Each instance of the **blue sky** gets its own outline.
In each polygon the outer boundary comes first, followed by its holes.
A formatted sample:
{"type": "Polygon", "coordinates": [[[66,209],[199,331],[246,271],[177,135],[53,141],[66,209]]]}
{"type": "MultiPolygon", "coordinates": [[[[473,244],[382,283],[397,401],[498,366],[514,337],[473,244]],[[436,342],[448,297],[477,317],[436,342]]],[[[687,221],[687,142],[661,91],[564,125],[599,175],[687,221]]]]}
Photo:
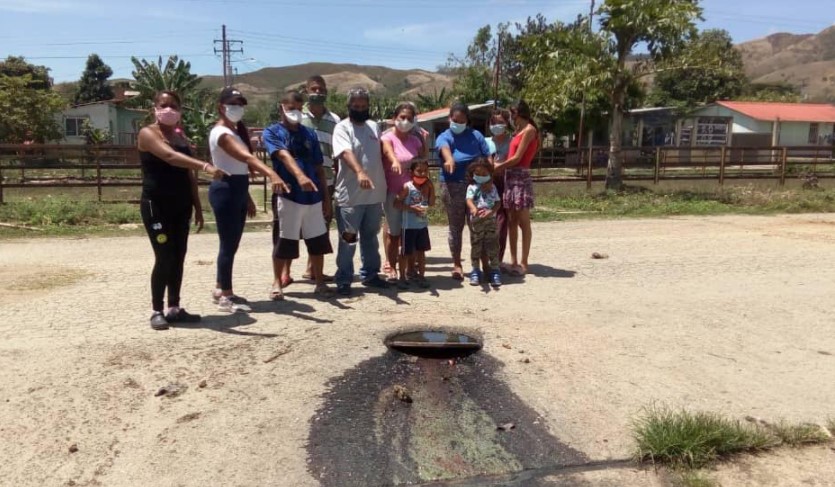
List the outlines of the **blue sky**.
{"type": "MultiPolygon", "coordinates": [[[[213,39],[220,38],[220,25],[226,23],[230,38],[243,40],[244,53],[233,58],[240,74],[269,66],[281,66],[316,61],[381,65],[393,67],[433,69],[445,61],[449,52],[462,53],[478,27],[505,21],[520,21],[541,11],[549,19],[569,20],[588,10],[589,0],[306,0],[146,0],[139,2],[119,2],[99,0],[0,0],[0,56],[23,55],[35,63],[49,66],[56,81],[69,81],[79,79],[87,55],[96,51],[115,71],[115,77],[130,77],[130,55],[149,58],[176,53],[192,63],[193,71],[200,74],[220,74],[221,60],[213,54],[213,39]]],[[[778,32],[815,33],[835,24],[835,11],[830,0],[702,0],[706,19],[703,28],[726,28],[738,43],[778,32]]]]}

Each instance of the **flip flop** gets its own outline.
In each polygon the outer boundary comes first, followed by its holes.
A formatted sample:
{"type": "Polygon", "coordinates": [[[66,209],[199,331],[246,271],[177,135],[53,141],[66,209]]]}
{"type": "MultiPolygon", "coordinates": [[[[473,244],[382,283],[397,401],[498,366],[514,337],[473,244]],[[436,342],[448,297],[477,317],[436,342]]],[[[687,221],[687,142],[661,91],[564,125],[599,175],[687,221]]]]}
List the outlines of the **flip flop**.
{"type": "MultiPolygon", "coordinates": [[[[334,276],[324,275],[321,277],[323,278],[323,282],[329,283],[334,281],[334,276]]],[[[302,275],[302,278],[306,280],[313,280],[313,276],[310,274],[306,273],[302,275]]]]}
{"type": "Polygon", "coordinates": [[[273,301],[280,301],[284,300],[284,297],[283,292],[281,287],[275,287],[275,286],[271,288],[270,295],[270,299],[273,301]]]}
{"type": "Polygon", "coordinates": [[[286,278],[288,279],[283,279],[282,277],[281,287],[284,288],[294,283],[294,279],[291,277],[286,278]]]}
{"type": "Polygon", "coordinates": [[[525,273],[522,267],[518,265],[511,265],[509,268],[509,274],[513,276],[520,277],[524,276],[526,274],[525,273]]]}
{"type": "Polygon", "coordinates": [[[462,272],[460,271],[453,271],[452,274],[452,278],[455,280],[459,281],[463,281],[464,280],[464,276],[462,272]]]}

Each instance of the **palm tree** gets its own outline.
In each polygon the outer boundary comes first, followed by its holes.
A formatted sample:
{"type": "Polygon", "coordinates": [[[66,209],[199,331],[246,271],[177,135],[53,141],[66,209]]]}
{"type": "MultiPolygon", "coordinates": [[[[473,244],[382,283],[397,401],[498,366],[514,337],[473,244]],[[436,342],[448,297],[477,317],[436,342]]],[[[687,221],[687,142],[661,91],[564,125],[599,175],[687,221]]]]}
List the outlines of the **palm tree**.
{"type": "Polygon", "coordinates": [[[448,106],[451,98],[451,94],[447,92],[446,88],[442,88],[439,93],[435,88],[432,94],[417,94],[417,105],[421,111],[430,111],[448,106]]]}
{"type": "Polygon", "coordinates": [[[161,56],[155,64],[144,59],[140,60],[135,57],[130,58],[136,69],[132,72],[135,81],[133,88],[141,93],[133,99],[136,104],[147,107],[157,92],[165,90],[176,92],[182,99],[186,99],[201,84],[201,79],[198,75],[190,73],[191,64],[180,59],[176,56],[170,56],[164,66],[161,56]]]}

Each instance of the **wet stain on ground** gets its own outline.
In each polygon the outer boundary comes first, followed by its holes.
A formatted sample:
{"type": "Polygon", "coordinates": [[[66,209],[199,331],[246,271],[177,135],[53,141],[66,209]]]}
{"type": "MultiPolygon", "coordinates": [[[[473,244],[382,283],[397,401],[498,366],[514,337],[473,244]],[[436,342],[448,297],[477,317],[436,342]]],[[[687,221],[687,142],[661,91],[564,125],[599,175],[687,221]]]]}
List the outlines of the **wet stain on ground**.
{"type": "Polygon", "coordinates": [[[523,402],[497,376],[504,364],[484,353],[453,361],[412,357],[390,350],[385,355],[367,360],[331,382],[322,406],[312,420],[307,448],[309,472],[325,487],[363,487],[416,484],[510,474],[585,463],[589,460],[581,453],[562,443],[549,432],[545,420],[523,402]],[[403,391],[412,401],[403,401],[403,391]]]}

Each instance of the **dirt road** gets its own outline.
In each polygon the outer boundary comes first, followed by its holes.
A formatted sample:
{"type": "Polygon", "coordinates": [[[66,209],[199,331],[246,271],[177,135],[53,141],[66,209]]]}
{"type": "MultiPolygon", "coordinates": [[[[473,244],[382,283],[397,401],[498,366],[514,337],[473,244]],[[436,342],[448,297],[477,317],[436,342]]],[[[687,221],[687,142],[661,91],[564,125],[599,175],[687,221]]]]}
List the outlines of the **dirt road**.
{"type": "MultiPolygon", "coordinates": [[[[555,223],[535,225],[531,274],[494,292],[455,283],[447,277],[450,271],[443,228],[433,228],[429,268],[433,291],[363,293],[349,299],[324,301],[313,299],[311,283],[293,283],[284,303],[266,300],[271,279],[269,232],[245,233],[235,268],[236,292],[253,301],[253,314],[223,315],[210,302],[217,242],[215,235],[192,236],[187,262],[183,306],[206,317],[202,324],[153,333],[148,325],[151,248],[145,237],[0,241],[0,452],[0,485],[318,486],[322,475],[310,462],[310,430],[333,384],[355,367],[386,353],[381,340],[392,330],[409,325],[452,325],[478,331],[486,341],[483,353],[498,365],[493,376],[540,419],[552,438],[591,461],[624,460],[633,452],[629,421],[650,402],[722,412],[735,417],[821,421],[835,414],[835,324],[832,314],[835,282],[835,214],[767,217],[731,217],[555,223]],[[154,395],[167,384],[186,386],[175,397],[154,395]],[[609,259],[593,260],[592,252],[608,253],[609,259]]],[[[824,448],[798,460],[788,453],[725,468],[726,485],[833,485],[835,453],[824,448]]],[[[613,471],[552,475],[535,485],[666,485],[663,476],[621,468],[613,471]]],[[[325,271],[333,273],[334,259],[328,258],[325,271]]]]}

